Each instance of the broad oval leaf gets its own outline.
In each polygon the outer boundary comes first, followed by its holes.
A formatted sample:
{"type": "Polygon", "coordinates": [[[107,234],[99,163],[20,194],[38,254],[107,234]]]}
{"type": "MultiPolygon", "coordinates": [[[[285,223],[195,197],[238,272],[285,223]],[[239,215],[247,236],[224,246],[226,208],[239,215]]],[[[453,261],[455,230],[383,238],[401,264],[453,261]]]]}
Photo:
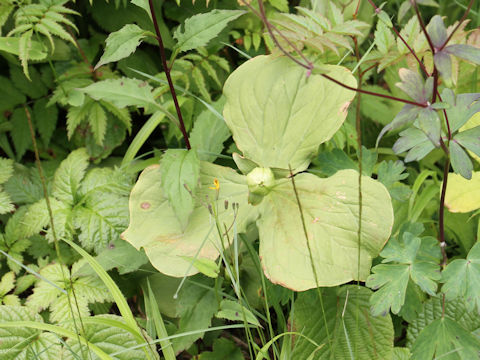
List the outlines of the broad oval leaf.
{"type": "MultiPolygon", "coordinates": [[[[171,276],[180,277],[197,273],[198,271],[192,264],[189,258],[208,259],[216,260],[222,247],[215,224],[214,216],[209,212],[209,208],[217,213],[220,227],[224,232],[224,224],[229,230],[228,238],[232,239],[234,231],[242,232],[248,223],[255,220],[257,216],[257,211],[247,203],[248,189],[245,176],[237,174],[234,170],[205,162],[201,162],[199,184],[196,194],[196,204],[184,231],[168,199],[162,191],[161,180],[161,168],[157,164],[144,170],[132,191],[129,204],[130,212],[130,224],[127,230],[121,236],[139,250],[143,247],[153,266],[163,273],[171,276]],[[233,202],[238,204],[237,213],[234,217],[233,202]],[[229,202],[226,210],[225,201],[229,202]]],[[[223,236],[224,245],[228,246],[226,238],[223,236]]]]}
{"type": "Polygon", "coordinates": [[[362,176],[362,193],[363,197],[362,218],[362,230],[360,250],[358,248],[358,172],[351,170],[340,170],[332,177],[325,179],[319,178],[311,174],[303,173],[296,176],[295,181],[302,209],[309,240],[312,258],[317,275],[318,285],[314,276],[299,210],[291,180],[284,180],[263,200],[260,211],[262,215],[257,222],[261,241],[260,246],[260,254],[265,274],[273,282],[297,291],[302,291],[320,286],[334,286],[354,280],[365,280],[369,275],[372,259],[377,256],[389,237],[393,223],[393,211],[389,194],[385,187],[380,183],[367,177],[362,176]],[[358,267],[358,254],[359,250],[361,259],[358,267]]]}
{"type": "Polygon", "coordinates": [[[302,337],[295,338],[295,347],[290,357],[292,359],[330,359],[383,360],[392,358],[394,334],[392,321],[389,315],[374,318],[369,312],[369,299],[372,293],[369,289],[353,285],[334,288],[322,289],[321,293],[324,312],[319,299],[319,293],[314,290],[300,294],[295,302],[294,316],[290,320],[292,328],[306,336],[320,345],[313,357],[308,357],[316,350],[314,345],[302,337]]]}
{"type": "Polygon", "coordinates": [[[471,180],[466,179],[460,175],[450,173],[448,178],[446,195],[445,200],[445,204],[450,212],[466,213],[480,208],[480,172],[473,172],[471,180]]]}
{"type": "MultiPolygon", "coordinates": [[[[306,71],[285,57],[271,56],[258,56],[248,61],[234,71],[225,83],[224,92],[227,99],[224,111],[225,120],[232,133],[236,144],[245,157],[264,167],[286,169],[290,167],[296,171],[300,171],[306,169],[320,144],[330,139],[342,124],[346,117],[348,107],[355,93],[339,86],[319,75],[312,74],[308,79],[306,71]]],[[[346,68],[335,66],[327,66],[330,76],[352,87],[356,87],[356,80],[346,68]]]]}

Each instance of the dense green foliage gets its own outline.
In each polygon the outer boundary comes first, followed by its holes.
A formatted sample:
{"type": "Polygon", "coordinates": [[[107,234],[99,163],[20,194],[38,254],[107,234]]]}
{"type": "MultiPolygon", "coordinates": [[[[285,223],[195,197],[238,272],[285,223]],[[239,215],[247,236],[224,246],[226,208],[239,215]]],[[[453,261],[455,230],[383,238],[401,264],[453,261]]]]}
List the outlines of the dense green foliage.
{"type": "Polygon", "coordinates": [[[125,0],[0,0],[0,359],[239,359],[480,359],[480,98],[478,70],[480,63],[480,4],[474,1],[389,1],[381,5],[369,0],[219,0],[203,1],[125,0]]]}

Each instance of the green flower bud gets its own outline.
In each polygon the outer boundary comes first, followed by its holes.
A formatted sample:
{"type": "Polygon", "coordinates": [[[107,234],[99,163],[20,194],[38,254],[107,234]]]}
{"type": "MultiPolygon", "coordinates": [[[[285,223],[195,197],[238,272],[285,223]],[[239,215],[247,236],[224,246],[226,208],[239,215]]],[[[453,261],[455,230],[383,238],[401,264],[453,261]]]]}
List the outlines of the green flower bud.
{"type": "Polygon", "coordinates": [[[249,190],[250,194],[258,195],[262,197],[268,194],[275,183],[275,178],[273,173],[270,168],[254,168],[247,176],[247,183],[249,190]]]}

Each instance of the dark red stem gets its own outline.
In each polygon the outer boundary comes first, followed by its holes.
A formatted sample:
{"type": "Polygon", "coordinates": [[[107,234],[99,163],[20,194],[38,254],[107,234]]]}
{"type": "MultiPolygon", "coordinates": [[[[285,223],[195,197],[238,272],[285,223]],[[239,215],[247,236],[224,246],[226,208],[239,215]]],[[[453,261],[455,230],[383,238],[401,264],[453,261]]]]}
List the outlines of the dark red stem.
{"type": "Polygon", "coordinates": [[[443,44],[439,50],[439,51],[443,50],[445,46],[446,46],[453,36],[455,32],[456,32],[467,17],[473,5],[474,0],[470,0],[470,2],[464,14],[457,25],[448,37],[444,44],[443,44]]]}
{"type": "Polygon", "coordinates": [[[448,178],[450,165],[450,161],[449,157],[447,157],[444,168],[443,181],[440,201],[439,214],[439,238],[440,246],[443,258],[441,266],[444,268],[447,264],[448,258],[447,260],[446,249],[445,251],[446,246],[444,228],[444,220],[445,198],[448,178]]]}
{"type": "Polygon", "coordinates": [[[184,123],[180,107],[178,101],[176,93],[170,74],[170,70],[167,64],[167,60],[164,46],[157,20],[153,4],[153,0],[149,0],[149,5],[153,23],[155,30],[160,52],[162,63],[166,76],[169,87],[174,103],[179,121],[179,127],[182,133],[187,149],[190,151],[191,147],[184,123]]]}
{"type": "Polygon", "coordinates": [[[391,96],[373,92],[357,88],[351,87],[325,74],[321,74],[323,77],[347,89],[360,93],[371,95],[388,99],[408,104],[420,107],[424,107],[424,108],[428,106],[427,104],[418,103],[416,102],[391,96]]]}
{"type": "MultiPolygon", "coordinates": [[[[416,53],[407,42],[396,28],[395,26],[392,26],[392,29],[401,41],[402,41],[409,51],[414,57],[422,70],[427,77],[431,76],[430,75],[426,69],[425,65],[423,63],[418,57],[416,53]]],[[[368,0],[368,1],[372,6],[375,10],[376,13],[378,13],[380,9],[378,8],[372,0],[368,0]]]]}
{"type": "Polygon", "coordinates": [[[410,1],[413,6],[415,11],[421,27],[423,31],[429,45],[433,55],[434,53],[435,55],[435,47],[426,29],[425,23],[424,22],[422,18],[416,2],[416,0],[410,0],[410,1]]]}

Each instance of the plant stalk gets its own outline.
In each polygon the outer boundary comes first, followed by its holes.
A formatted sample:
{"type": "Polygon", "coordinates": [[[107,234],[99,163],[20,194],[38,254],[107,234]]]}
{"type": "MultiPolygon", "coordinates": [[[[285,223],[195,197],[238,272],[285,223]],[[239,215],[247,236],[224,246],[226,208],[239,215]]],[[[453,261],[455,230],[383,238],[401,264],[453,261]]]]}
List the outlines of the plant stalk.
{"type": "Polygon", "coordinates": [[[149,6],[156,35],[156,36],[158,42],[162,65],[164,69],[169,87],[174,103],[176,111],[179,121],[179,127],[182,133],[187,149],[190,150],[191,146],[189,140],[188,134],[187,134],[180,107],[178,101],[175,89],[171,78],[170,71],[168,65],[163,42],[159,28],[153,4],[153,0],[149,0],[149,6]]]}

